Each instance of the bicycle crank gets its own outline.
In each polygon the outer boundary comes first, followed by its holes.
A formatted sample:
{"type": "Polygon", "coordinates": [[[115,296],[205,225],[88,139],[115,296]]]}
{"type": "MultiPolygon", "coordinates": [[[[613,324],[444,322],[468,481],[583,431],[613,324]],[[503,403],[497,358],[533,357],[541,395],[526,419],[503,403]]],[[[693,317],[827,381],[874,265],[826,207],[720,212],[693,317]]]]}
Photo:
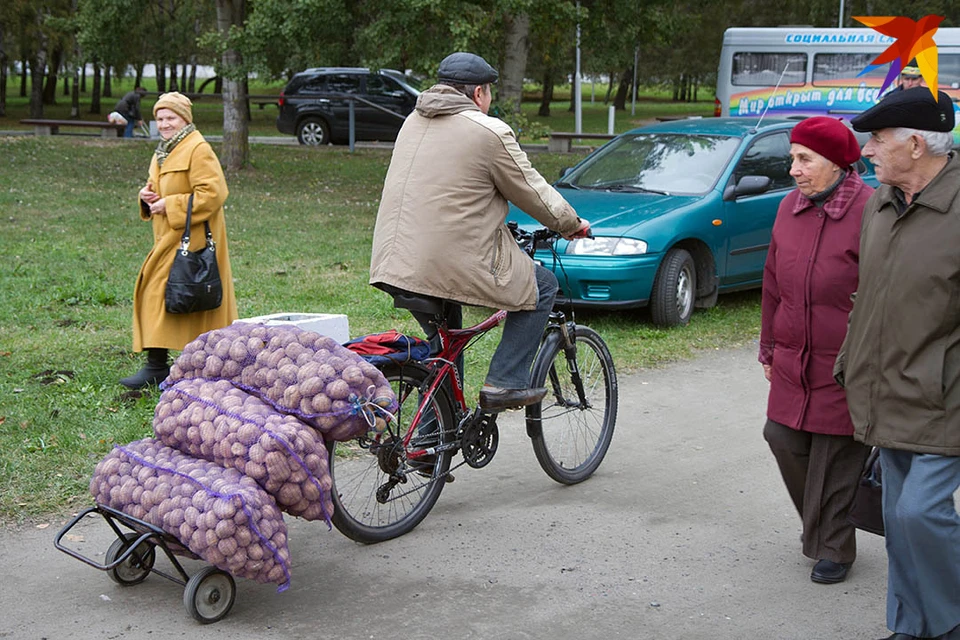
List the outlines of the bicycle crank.
{"type": "Polygon", "coordinates": [[[463,426],[461,444],[462,455],[466,463],[473,468],[481,468],[489,464],[497,450],[499,439],[499,432],[496,422],[496,414],[487,414],[476,411],[469,421],[463,426]]]}

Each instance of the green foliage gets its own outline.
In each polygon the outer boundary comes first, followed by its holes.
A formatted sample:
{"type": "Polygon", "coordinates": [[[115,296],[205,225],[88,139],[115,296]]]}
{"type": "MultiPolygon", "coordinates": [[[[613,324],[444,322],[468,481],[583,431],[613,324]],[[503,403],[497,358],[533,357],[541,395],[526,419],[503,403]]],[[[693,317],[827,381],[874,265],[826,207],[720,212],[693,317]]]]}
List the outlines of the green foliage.
{"type": "Polygon", "coordinates": [[[538,140],[549,137],[550,128],[543,123],[535,120],[531,121],[514,100],[508,100],[494,106],[490,111],[490,115],[498,117],[510,125],[519,138],[538,140]]]}

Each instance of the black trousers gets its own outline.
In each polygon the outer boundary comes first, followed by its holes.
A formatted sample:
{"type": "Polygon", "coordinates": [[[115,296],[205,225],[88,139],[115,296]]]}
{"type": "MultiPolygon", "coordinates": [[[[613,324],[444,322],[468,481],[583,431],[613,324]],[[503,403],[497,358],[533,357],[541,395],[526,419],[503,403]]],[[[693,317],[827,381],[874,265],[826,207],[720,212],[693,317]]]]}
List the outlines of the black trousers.
{"type": "Polygon", "coordinates": [[[858,442],[851,436],[828,435],[799,431],[768,419],[764,428],[764,437],[775,457],[788,492],[801,518],[803,526],[802,551],[805,556],[814,559],[825,559],[840,563],[852,563],[856,557],[855,528],[847,522],[847,517],[864,464],[871,448],[858,442]]]}

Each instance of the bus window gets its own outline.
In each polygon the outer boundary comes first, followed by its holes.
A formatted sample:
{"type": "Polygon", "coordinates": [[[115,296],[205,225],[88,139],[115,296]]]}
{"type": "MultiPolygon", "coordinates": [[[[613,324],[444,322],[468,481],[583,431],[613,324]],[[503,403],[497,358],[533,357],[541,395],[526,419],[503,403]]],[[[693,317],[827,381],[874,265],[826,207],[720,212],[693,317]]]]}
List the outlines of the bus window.
{"type": "Polygon", "coordinates": [[[888,65],[883,65],[857,77],[877,56],[873,54],[863,53],[819,53],[814,55],[814,61],[812,81],[814,85],[836,85],[840,80],[845,84],[857,84],[868,79],[880,79],[881,83],[885,77],[888,69],[888,65]]]}
{"type": "Polygon", "coordinates": [[[960,54],[948,54],[940,53],[938,62],[939,66],[938,73],[938,82],[942,88],[947,87],[954,89],[960,89],[960,54]]]}
{"type": "Polygon", "coordinates": [[[733,54],[732,67],[732,84],[739,86],[775,86],[778,82],[782,73],[784,77],[779,86],[801,86],[805,83],[806,75],[807,57],[805,53],[790,52],[778,53],[756,52],[739,52],[733,54]]]}

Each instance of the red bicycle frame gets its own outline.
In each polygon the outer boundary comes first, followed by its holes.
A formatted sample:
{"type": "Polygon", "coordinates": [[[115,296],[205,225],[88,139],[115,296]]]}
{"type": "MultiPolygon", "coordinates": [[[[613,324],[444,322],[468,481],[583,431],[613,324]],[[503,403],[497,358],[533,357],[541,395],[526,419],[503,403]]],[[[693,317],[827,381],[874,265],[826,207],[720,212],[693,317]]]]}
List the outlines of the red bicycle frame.
{"type": "MultiPolygon", "coordinates": [[[[456,360],[469,346],[473,339],[500,325],[506,319],[507,311],[500,310],[478,324],[462,329],[448,329],[444,322],[437,326],[442,351],[423,362],[424,366],[430,371],[431,381],[403,440],[403,447],[407,447],[422,417],[424,409],[430,404],[426,401],[433,397],[444,380],[449,378],[457,411],[461,415],[468,411],[463,384],[455,365],[456,360]]],[[[434,448],[408,451],[407,456],[413,459],[436,452],[434,448]]]]}

